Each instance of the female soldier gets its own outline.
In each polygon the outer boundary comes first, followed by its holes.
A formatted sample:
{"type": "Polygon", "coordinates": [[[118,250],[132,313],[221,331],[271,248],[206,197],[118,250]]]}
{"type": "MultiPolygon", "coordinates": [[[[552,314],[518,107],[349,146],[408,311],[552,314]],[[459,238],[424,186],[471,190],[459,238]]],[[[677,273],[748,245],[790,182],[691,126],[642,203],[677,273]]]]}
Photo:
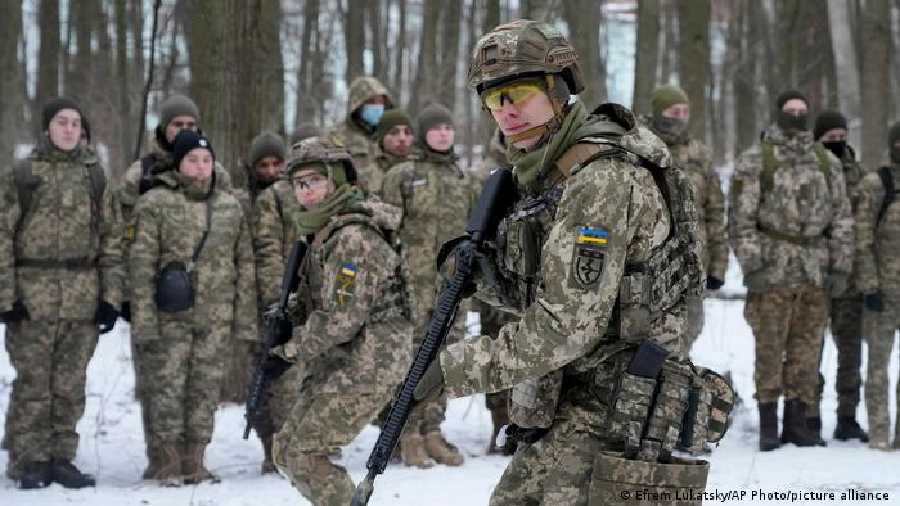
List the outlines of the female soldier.
{"type": "Polygon", "coordinates": [[[136,235],[130,257],[131,275],[134,288],[134,325],[139,346],[148,357],[152,376],[147,399],[152,430],[161,447],[161,462],[154,479],[173,485],[182,479],[187,483],[218,479],[203,466],[203,456],[211,437],[227,346],[233,338],[256,341],[257,337],[254,263],[246,220],[237,199],[216,187],[213,172],[215,157],[210,142],[195,131],[184,130],[175,137],[173,159],[178,171],[159,173],[154,182],[155,187],[141,198],[136,208],[136,235]]]}
{"type": "Polygon", "coordinates": [[[400,271],[400,260],[385,236],[398,227],[401,213],[394,207],[365,198],[362,190],[356,187],[352,160],[346,151],[315,137],[295,145],[287,172],[301,210],[294,214],[298,237],[306,237],[310,247],[301,267],[298,294],[290,309],[293,315],[304,314],[305,320],[294,318],[295,327],[291,340],[273,350],[274,355],[297,365],[303,372],[297,398],[284,425],[275,436],[273,451],[276,466],[291,479],[293,484],[313,505],[350,504],[354,486],[345,469],[332,463],[328,457],[350,442],[388,401],[407,368],[411,350],[411,330],[400,271]]]}

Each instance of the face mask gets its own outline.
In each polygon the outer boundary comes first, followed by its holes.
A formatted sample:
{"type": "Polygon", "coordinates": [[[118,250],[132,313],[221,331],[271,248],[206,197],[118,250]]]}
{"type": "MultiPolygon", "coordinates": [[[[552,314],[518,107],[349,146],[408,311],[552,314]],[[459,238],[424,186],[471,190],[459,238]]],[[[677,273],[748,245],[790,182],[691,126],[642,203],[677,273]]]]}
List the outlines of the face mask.
{"type": "Polygon", "coordinates": [[[655,127],[662,133],[674,136],[678,136],[685,132],[688,126],[688,120],[683,118],[672,118],[663,116],[659,116],[654,119],[655,127]]]}
{"type": "Polygon", "coordinates": [[[900,146],[893,146],[890,152],[890,156],[892,163],[896,163],[900,164],[900,146]]]}
{"type": "Polygon", "coordinates": [[[823,145],[835,155],[839,159],[843,159],[847,144],[846,141],[831,141],[827,142],[823,142],[823,145]]]}
{"type": "Polygon", "coordinates": [[[807,130],[807,126],[808,114],[797,115],[797,116],[780,111],[777,118],[777,123],[779,127],[787,133],[803,131],[807,130]]]}
{"type": "Polygon", "coordinates": [[[382,104],[366,104],[362,106],[359,114],[360,118],[366,123],[371,126],[377,126],[383,114],[385,106],[382,104]]]}

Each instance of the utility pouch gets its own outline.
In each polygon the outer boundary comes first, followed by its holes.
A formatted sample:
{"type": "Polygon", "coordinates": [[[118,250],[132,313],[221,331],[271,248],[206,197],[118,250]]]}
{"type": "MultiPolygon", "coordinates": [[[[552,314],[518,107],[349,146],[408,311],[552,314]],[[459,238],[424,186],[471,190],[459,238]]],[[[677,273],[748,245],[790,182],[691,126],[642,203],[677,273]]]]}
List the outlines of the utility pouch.
{"type": "Polygon", "coordinates": [[[157,276],[156,281],[155,303],[159,311],[169,313],[182,312],[194,306],[194,291],[190,273],[182,262],[174,261],[166,264],[157,276]]]}
{"type": "Polygon", "coordinates": [[[652,410],[648,418],[637,459],[642,461],[667,463],[671,461],[671,455],[679,440],[683,417],[686,410],[692,381],[692,372],[690,364],[673,361],[666,361],[659,376],[657,389],[653,401],[652,410]]]}
{"type": "Polygon", "coordinates": [[[628,367],[627,372],[630,374],[647,378],[656,378],[662,368],[668,354],[668,351],[656,343],[649,341],[645,341],[639,346],[628,367]]]}
{"type": "Polygon", "coordinates": [[[549,428],[554,421],[562,388],[562,370],[556,370],[536,379],[529,379],[515,385],[512,390],[509,408],[509,416],[510,422],[524,429],[539,428],[549,428]]]}

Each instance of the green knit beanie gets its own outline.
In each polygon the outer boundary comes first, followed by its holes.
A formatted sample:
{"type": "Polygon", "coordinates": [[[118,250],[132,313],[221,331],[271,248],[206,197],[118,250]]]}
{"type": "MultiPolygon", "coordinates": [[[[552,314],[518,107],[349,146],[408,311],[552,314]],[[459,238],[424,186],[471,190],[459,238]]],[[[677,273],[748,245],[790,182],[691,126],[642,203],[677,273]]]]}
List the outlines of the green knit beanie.
{"type": "Polygon", "coordinates": [[[651,105],[652,111],[655,116],[659,116],[664,110],[671,106],[676,104],[689,103],[686,93],[679,87],[672,85],[665,85],[657,87],[652,93],[651,98],[651,105]]]}
{"type": "Polygon", "coordinates": [[[383,142],[384,137],[393,127],[403,125],[412,127],[412,121],[406,110],[399,108],[386,110],[382,115],[375,132],[374,135],[375,140],[379,143],[383,142]]]}
{"type": "Polygon", "coordinates": [[[250,166],[255,166],[255,164],[264,158],[272,156],[284,161],[286,158],[286,147],[282,138],[276,134],[269,132],[263,132],[254,138],[251,144],[249,155],[249,162],[250,166]]]}
{"type": "Polygon", "coordinates": [[[445,123],[453,126],[453,121],[451,112],[445,107],[439,104],[433,103],[426,106],[419,114],[417,120],[417,128],[418,140],[423,147],[427,147],[426,138],[427,131],[431,128],[442,123],[445,123]]]}
{"type": "Polygon", "coordinates": [[[199,123],[200,117],[199,110],[194,101],[183,95],[173,95],[164,100],[160,107],[160,125],[164,130],[174,118],[180,116],[189,116],[199,123]]]}

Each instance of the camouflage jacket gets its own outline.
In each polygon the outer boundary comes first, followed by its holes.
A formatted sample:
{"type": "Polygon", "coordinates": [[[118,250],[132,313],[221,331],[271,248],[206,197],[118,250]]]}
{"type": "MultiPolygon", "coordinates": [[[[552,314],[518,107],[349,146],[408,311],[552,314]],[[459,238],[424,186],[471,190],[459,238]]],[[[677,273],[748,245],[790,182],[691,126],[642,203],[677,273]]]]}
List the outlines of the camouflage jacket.
{"type": "Polygon", "coordinates": [[[375,390],[379,384],[400,383],[411,358],[412,338],[400,268],[400,258],[383,235],[383,231],[396,230],[401,218],[398,209],[370,199],[333,217],[315,236],[299,272],[301,282],[296,297],[292,297],[289,310],[295,323],[292,339],[284,346],[286,356],[300,361],[311,382],[317,384],[318,391],[329,393],[365,392],[375,390]]]}
{"type": "MultiPolygon", "coordinates": [[[[856,159],[855,151],[848,146],[841,160],[845,185],[851,208],[851,212],[854,217],[859,206],[860,196],[862,189],[862,181],[868,172],[856,159]]],[[[856,264],[856,257],[854,254],[854,260],[852,267],[851,274],[847,291],[842,296],[842,298],[853,298],[858,297],[860,293],[856,286],[857,285],[856,264]]],[[[854,225],[854,233],[856,228],[854,225]]]]}
{"type": "Polygon", "coordinates": [[[771,145],[775,166],[766,169],[764,144],[757,144],[742,154],[736,165],[730,192],[730,241],[746,278],[749,273],[761,272],[767,286],[794,286],[806,283],[822,287],[828,272],[850,273],[853,260],[853,222],[840,162],[823,147],[818,155],[809,131],[787,138],[778,126],[773,125],[766,130],[762,142],[771,145]],[[823,151],[828,163],[828,170],[823,170],[818,158],[823,151]]]}
{"type": "Polygon", "coordinates": [[[253,231],[253,241],[260,308],[264,308],[277,301],[280,295],[281,283],[284,272],[284,266],[293,244],[298,239],[295,230],[290,221],[291,214],[298,206],[289,182],[284,180],[279,180],[260,193],[256,199],[251,217],[251,227],[253,231]]]}
{"type": "Polygon", "coordinates": [[[367,131],[349,116],[343,123],[331,129],[326,136],[329,141],[344,148],[351,154],[354,164],[357,169],[360,183],[363,188],[370,191],[374,189],[367,178],[369,169],[378,151],[377,143],[371,138],[371,132],[367,131]]]}
{"type": "Polygon", "coordinates": [[[57,319],[92,320],[99,301],[104,300],[117,307],[121,304],[124,272],[121,260],[122,247],[121,216],[113,204],[112,193],[107,187],[101,198],[93,196],[89,164],[100,164],[96,154],[91,148],[81,147],[68,154],[49,147],[46,141],[29,156],[33,183],[30,206],[27,214],[22,216],[18,190],[11,166],[0,175],[0,272],[0,307],[4,311],[10,309],[16,299],[22,299],[32,320],[52,321],[57,319]],[[54,262],[72,262],[72,267],[52,266],[54,262]]]}
{"type": "MultiPolygon", "coordinates": [[[[682,136],[677,139],[669,139],[659,136],[665,140],[672,155],[674,165],[685,170],[692,183],[701,223],[700,232],[703,243],[705,273],[724,281],[728,263],[728,237],[725,214],[725,204],[719,176],[712,165],[712,155],[708,147],[698,140],[682,136]]],[[[643,118],[649,129],[659,135],[652,127],[652,122],[643,118]]]]}
{"type": "Polygon", "coordinates": [[[170,171],[156,176],[156,186],[140,198],[135,209],[136,234],[130,255],[130,274],[133,294],[133,325],[140,340],[159,338],[159,322],[165,320],[186,320],[198,325],[231,325],[235,338],[250,341],[258,340],[257,327],[256,283],[251,242],[246,218],[237,200],[228,192],[216,188],[208,198],[182,186],[175,172],[170,171]],[[212,206],[209,234],[191,275],[195,295],[193,308],[180,313],[164,313],[157,311],[154,300],[156,275],[170,262],[180,262],[188,266],[206,228],[206,205],[212,206]]]}
{"type": "MultiPolygon", "coordinates": [[[[605,358],[632,345],[610,337],[616,330],[611,322],[626,264],[645,261],[669,237],[670,221],[666,204],[649,171],[638,166],[636,160],[618,155],[605,156],[571,167],[572,176],[539,189],[535,196],[560,192],[555,210],[539,213],[540,228],[535,233],[539,238],[537,264],[541,280],[535,288],[534,301],[522,308],[520,320],[503,326],[497,339],[484,336],[449,345],[439,356],[449,394],[459,396],[480,392],[494,392],[559,371],[575,385],[586,372],[589,376],[605,358]],[[602,262],[579,262],[588,253],[602,262]],[[585,271],[578,264],[597,266],[599,270],[585,271]]],[[[662,166],[668,166],[670,159],[664,144],[645,129],[634,129],[620,138],[620,143],[642,153],[662,166]]],[[[660,314],[649,316],[649,337],[673,351],[679,350],[683,317],[660,314]]],[[[525,235],[508,232],[507,246],[498,246],[499,264],[515,265],[530,261],[520,256],[525,235]]],[[[574,128],[602,121],[612,129],[622,130],[604,117],[590,116],[574,128]]],[[[501,229],[515,230],[516,212],[502,219],[501,229]]],[[[601,423],[591,411],[581,413],[589,418],[587,425],[596,428],[601,423]]],[[[565,149],[580,140],[576,137],[565,149]]],[[[486,285],[479,281],[479,292],[486,285]]]]}
{"type": "Polygon", "coordinates": [[[382,196],[385,176],[389,173],[392,168],[398,165],[415,159],[417,155],[412,153],[404,157],[400,157],[386,152],[382,148],[377,148],[377,153],[373,158],[369,166],[362,168],[359,172],[360,179],[367,182],[366,186],[370,193],[374,194],[380,197],[382,196]]]}
{"type": "Polygon", "coordinates": [[[403,210],[403,222],[399,232],[399,239],[402,246],[403,259],[411,289],[413,313],[417,324],[426,318],[432,308],[440,280],[436,267],[437,254],[443,243],[464,233],[467,217],[479,194],[480,184],[459,168],[454,157],[427,156],[423,154],[421,159],[395,166],[385,177],[382,194],[384,201],[403,210]]]}
{"type": "MultiPolygon", "coordinates": [[[[900,206],[896,201],[887,207],[879,223],[878,216],[881,211],[886,194],[886,190],[879,174],[876,170],[865,175],[858,188],[855,216],[856,250],[855,268],[857,288],[861,293],[887,292],[891,294],[900,294],[900,263],[896,253],[900,244],[900,206]]],[[[889,168],[896,186],[900,181],[900,165],[894,164],[889,168]]]]}

